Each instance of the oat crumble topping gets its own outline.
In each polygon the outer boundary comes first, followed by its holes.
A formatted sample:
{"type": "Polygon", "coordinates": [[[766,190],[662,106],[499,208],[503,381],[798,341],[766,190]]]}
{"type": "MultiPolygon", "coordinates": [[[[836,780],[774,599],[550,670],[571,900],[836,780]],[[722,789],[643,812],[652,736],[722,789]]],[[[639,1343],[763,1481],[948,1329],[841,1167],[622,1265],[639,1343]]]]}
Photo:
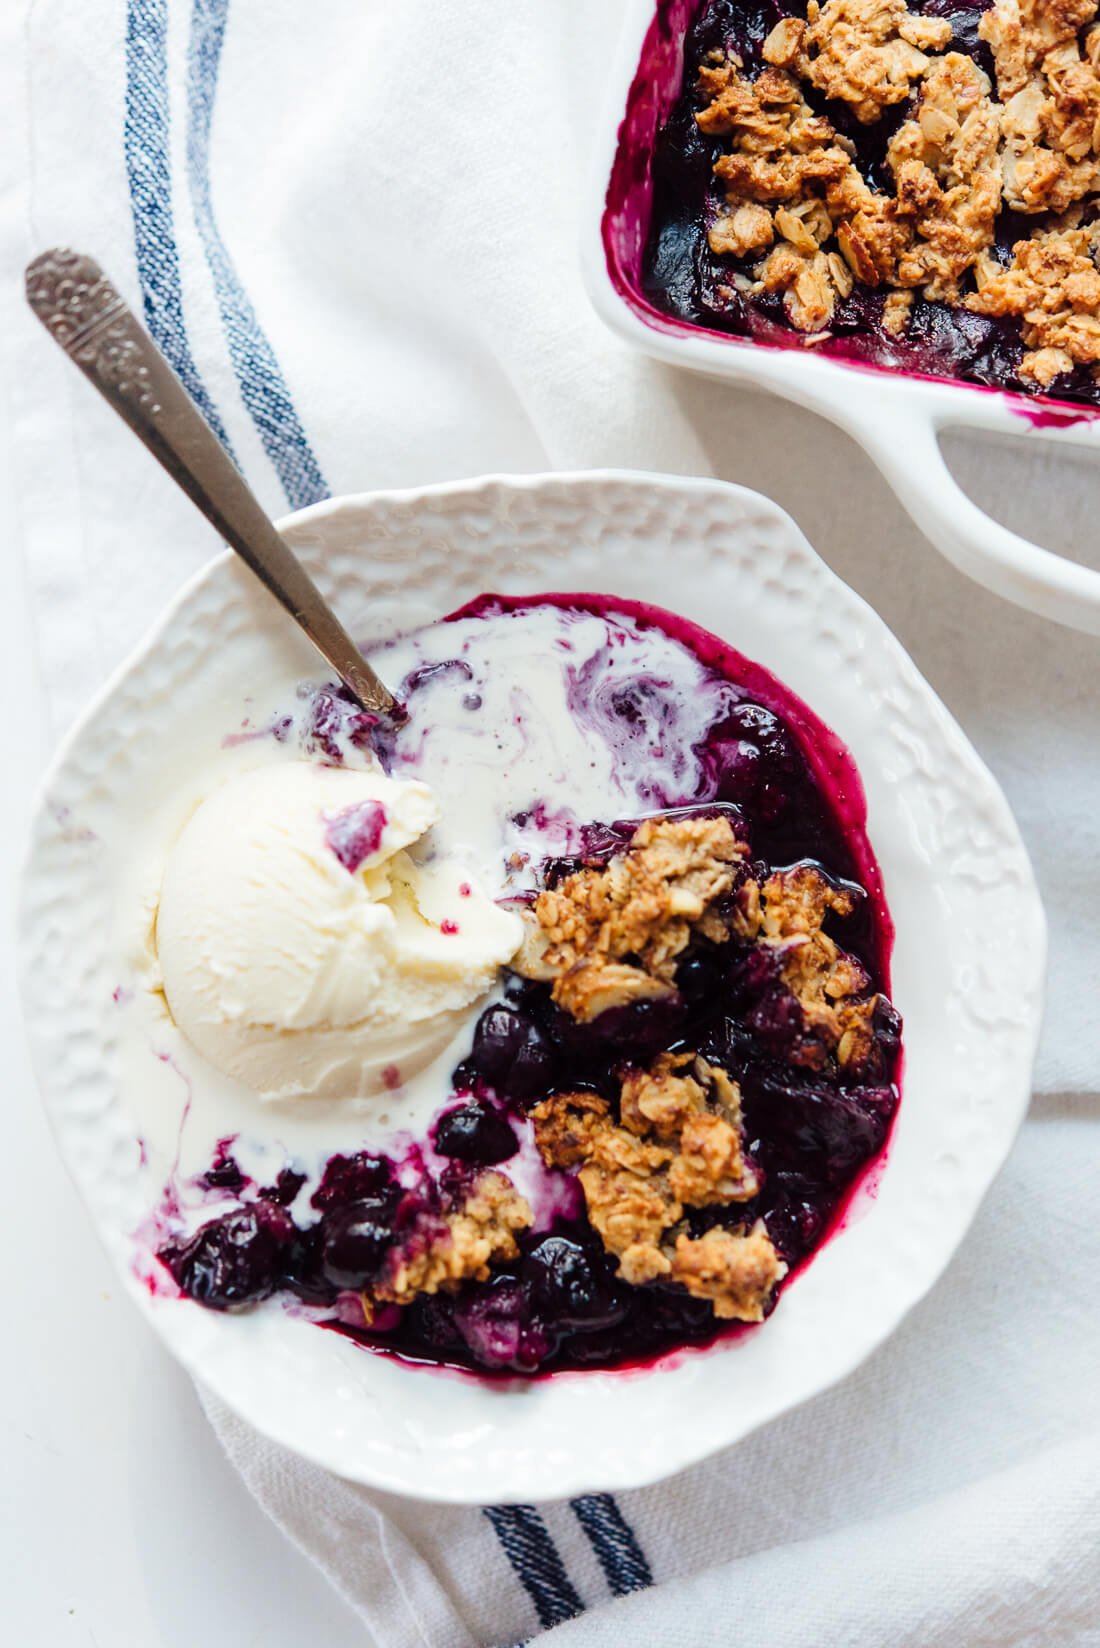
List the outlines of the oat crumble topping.
{"type": "Polygon", "coordinates": [[[1050,231],[1016,243],[1011,266],[998,270],[967,302],[970,309],[987,315],[1020,317],[1023,340],[1028,348],[1020,371],[1044,388],[1077,363],[1100,364],[1100,276],[1096,260],[1100,242],[1100,221],[1084,227],[1050,231]]]}
{"type": "Polygon", "coordinates": [[[730,930],[715,906],[732,891],[734,868],[748,853],[745,844],[737,839],[727,818],[647,819],[635,832],[627,848],[600,870],[581,869],[538,895],[528,927],[526,941],[516,968],[528,977],[552,980],[552,998],[581,1023],[591,1021],[609,1008],[672,994],[676,961],[695,935],[721,942],[730,930]]]}
{"type": "Polygon", "coordinates": [[[914,294],[910,291],[893,291],[888,293],[885,299],[883,313],[883,325],[885,330],[893,336],[902,336],[908,327],[914,294]]]}
{"type": "Polygon", "coordinates": [[[782,979],[799,1003],[809,1033],[792,1059],[811,1068],[821,1068],[831,1052],[841,1066],[859,1067],[870,1053],[874,1042],[873,1022],[878,996],[867,996],[868,974],[857,958],[842,950],[822,928],[830,910],[843,917],[853,913],[857,894],[845,887],[835,887],[813,866],[801,865],[773,873],[762,885],[749,878],[741,888],[733,927],[738,934],[775,954],[782,979]]]}
{"type": "MultiPolygon", "coordinates": [[[[907,99],[912,85],[929,67],[927,51],[943,49],[951,38],[951,24],[945,20],[910,15],[904,0],[825,0],[824,6],[810,0],[797,63],[800,73],[825,95],[849,103],[860,122],[867,124],[877,120],[885,108],[907,99]]],[[[769,49],[778,34],[786,38],[782,22],[765,43],[764,55],[769,61],[769,49]]]]}
{"type": "Polygon", "coordinates": [[[1079,39],[1079,31],[1096,19],[1096,0],[1057,0],[1037,7],[1033,0],[1001,0],[980,19],[979,32],[993,49],[1003,107],[1001,115],[1005,204],[1024,213],[1061,212],[1095,191],[1100,183],[1100,78],[1096,75],[1100,53],[1100,29],[1091,26],[1079,39]]]}
{"type": "Polygon", "coordinates": [[[724,1206],[751,1199],[760,1188],[757,1172],[742,1150],[740,1091],[725,1072],[690,1052],[659,1055],[647,1070],[629,1070],[622,1078],[618,1121],[608,1101],[591,1092],[556,1093],[532,1111],[539,1150],[548,1165],[560,1168],[578,1167],[588,1215],[607,1251],[618,1258],[620,1276],[634,1286],[657,1280],[679,1284],[695,1296],[711,1300],[716,1318],[759,1321],[773,1287],[787,1272],[760,1220],[749,1229],[715,1229],[693,1238],[683,1221],[685,1209],[724,1206]]]}
{"type": "MultiPolygon", "coordinates": [[[[875,1001],[864,966],[823,931],[828,914],[851,915],[859,890],[833,884],[811,864],[799,864],[757,881],[747,867],[748,850],[726,815],[646,819],[607,864],[579,869],[539,895],[530,918],[522,970],[549,982],[557,1005],[584,1024],[614,1006],[674,991],[677,962],[695,937],[717,944],[736,939],[775,959],[776,978],[798,1003],[806,1029],[790,1060],[818,1070],[830,1058],[856,1069],[872,1050],[875,1001]]],[[[744,1148],[740,1088],[725,1070],[691,1051],[661,1053],[647,1066],[621,1070],[617,1106],[593,1091],[558,1091],[531,1110],[538,1150],[549,1167],[577,1171],[589,1222],[631,1286],[662,1280],[709,1301],[719,1319],[758,1321],[786,1268],[761,1221],[691,1233],[688,1210],[728,1207],[751,1200],[761,1189],[760,1174],[744,1148]]],[[[533,1225],[532,1209],[503,1173],[488,1169],[477,1176],[453,1206],[421,1212],[362,1301],[368,1324],[379,1304],[409,1304],[419,1295],[452,1292],[465,1280],[485,1281],[493,1261],[517,1258],[516,1233],[533,1225]]]]}
{"type": "Polygon", "coordinates": [[[488,1280],[491,1261],[515,1259],[519,1253],[514,1234],[534,1223],[531,1207],[502,1173],[490,1170],[480,1173],[457,1207],[438,1215],[426,1214],[415,1226],[408,1240],[395,1250],[381,1279],[362,1300],[369,1322],[375,1303],[409,1304],[418,1295],[455,1290],[464,1280],[488,1280]]]}
{"type": "Polygon", "coordinates": [[[914,295],[1019,322],[1025,350],[1020,374],[1042,388],[1079,366],[1100,376],[1100,247],[1092,220],[1100,187],[1100,31],[1096,0],[998,0],[979,20],[979,34],[993,52],[995,85],[969,55],[951,48],[951,22],[911,12],[903,0],[810,0],[805,18],[785,17],[762,44],[763,67],[751,78],[738,57],[713,53],[698,70],[699,130],[730,140],[713,169],[725,187],[725,205],[707,231],[711,251],[745,261],[729,280],[746,297],[780,293],[789,322],[811,344],[828,335],[838,305],[858,283],[885,291],[882,327],[897,338],[907,330],[914,295]],[[883,172],[893,187],[871,186],[853,161],[853,147],[821,109],[821,97],[847,108],[861,125],[871,126],[900,103],[909,109],[887,144],[883,172]],[[1033,228],[1016,241],[1009,263],[996,244],[998,217],[1004,209],[1036,219],[1033,228]]]}

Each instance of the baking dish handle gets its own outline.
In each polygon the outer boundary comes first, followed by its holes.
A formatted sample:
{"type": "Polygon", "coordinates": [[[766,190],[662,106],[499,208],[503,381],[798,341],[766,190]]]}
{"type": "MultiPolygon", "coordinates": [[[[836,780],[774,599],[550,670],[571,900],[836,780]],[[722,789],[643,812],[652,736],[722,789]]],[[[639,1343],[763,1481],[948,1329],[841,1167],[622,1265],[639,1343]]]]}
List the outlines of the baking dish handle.
{"type": "Polygon", "coordinates": [[[952,474],[940,448],[939,431],[948,425],[964,427],[966,422],[925,409],[903,409],[879,397],[859,410],[847,408],[846,427],[880,467],[916,524],[955,567],[998,595],[1051,621],[1100,637],[1100,572],[1035,545],[988,516],[966,493],[952,474]]]}

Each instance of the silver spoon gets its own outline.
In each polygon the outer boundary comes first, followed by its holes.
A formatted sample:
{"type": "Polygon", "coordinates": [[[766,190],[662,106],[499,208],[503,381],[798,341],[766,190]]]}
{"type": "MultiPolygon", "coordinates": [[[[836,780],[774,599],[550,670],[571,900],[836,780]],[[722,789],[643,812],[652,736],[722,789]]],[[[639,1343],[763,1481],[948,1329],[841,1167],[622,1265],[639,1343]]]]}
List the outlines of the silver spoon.
{"type": "Polygon", "coordinates": [[[39,320],[213,525],[299,625],[364,709],[389,716],[400,712],[396,700],[359,651],[293,552],[282,538],[156,345],[94,259],[61,247],[40,254],[26,269],[26,297],[39,320]]]}

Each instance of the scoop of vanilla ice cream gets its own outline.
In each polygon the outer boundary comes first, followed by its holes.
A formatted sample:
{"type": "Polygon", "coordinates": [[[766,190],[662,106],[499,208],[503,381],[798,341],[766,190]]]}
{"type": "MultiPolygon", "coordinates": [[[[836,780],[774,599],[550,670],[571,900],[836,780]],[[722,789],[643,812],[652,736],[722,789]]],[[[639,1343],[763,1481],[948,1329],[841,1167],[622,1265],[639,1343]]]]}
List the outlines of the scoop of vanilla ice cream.
{"type": "Polygon", "coordinates": [[[428,786],[369,771],[288,762],[266,766],[235,777],[216,790],[193,813],[170,851],[162,881],[155,931],[161,981],[169,1010],[180,1030],[215,1067],[268,1098],[368,1096],[398,1086],[441,1052],[521,942],[521,919],[493,903],[463,862],[443,856],[418,864],[405,850],[440,820],[439,808],[428,786]]]}

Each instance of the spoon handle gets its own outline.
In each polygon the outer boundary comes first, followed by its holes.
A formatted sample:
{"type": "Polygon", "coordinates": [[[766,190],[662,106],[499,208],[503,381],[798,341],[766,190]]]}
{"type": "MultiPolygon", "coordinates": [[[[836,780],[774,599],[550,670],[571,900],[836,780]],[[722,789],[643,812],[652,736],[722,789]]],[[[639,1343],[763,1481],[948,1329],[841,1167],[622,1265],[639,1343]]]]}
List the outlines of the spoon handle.
{"type": "Polygon", "coordinates": [[[41,254],[26,269],[26,298],[39,320],[234,550],[291,615],[365,709],[386,715],[395,712],[395,699],[358,650],[293,552],[277,531],[159,349],[97,263],[91,258],[60,247],[41,254]]]}

